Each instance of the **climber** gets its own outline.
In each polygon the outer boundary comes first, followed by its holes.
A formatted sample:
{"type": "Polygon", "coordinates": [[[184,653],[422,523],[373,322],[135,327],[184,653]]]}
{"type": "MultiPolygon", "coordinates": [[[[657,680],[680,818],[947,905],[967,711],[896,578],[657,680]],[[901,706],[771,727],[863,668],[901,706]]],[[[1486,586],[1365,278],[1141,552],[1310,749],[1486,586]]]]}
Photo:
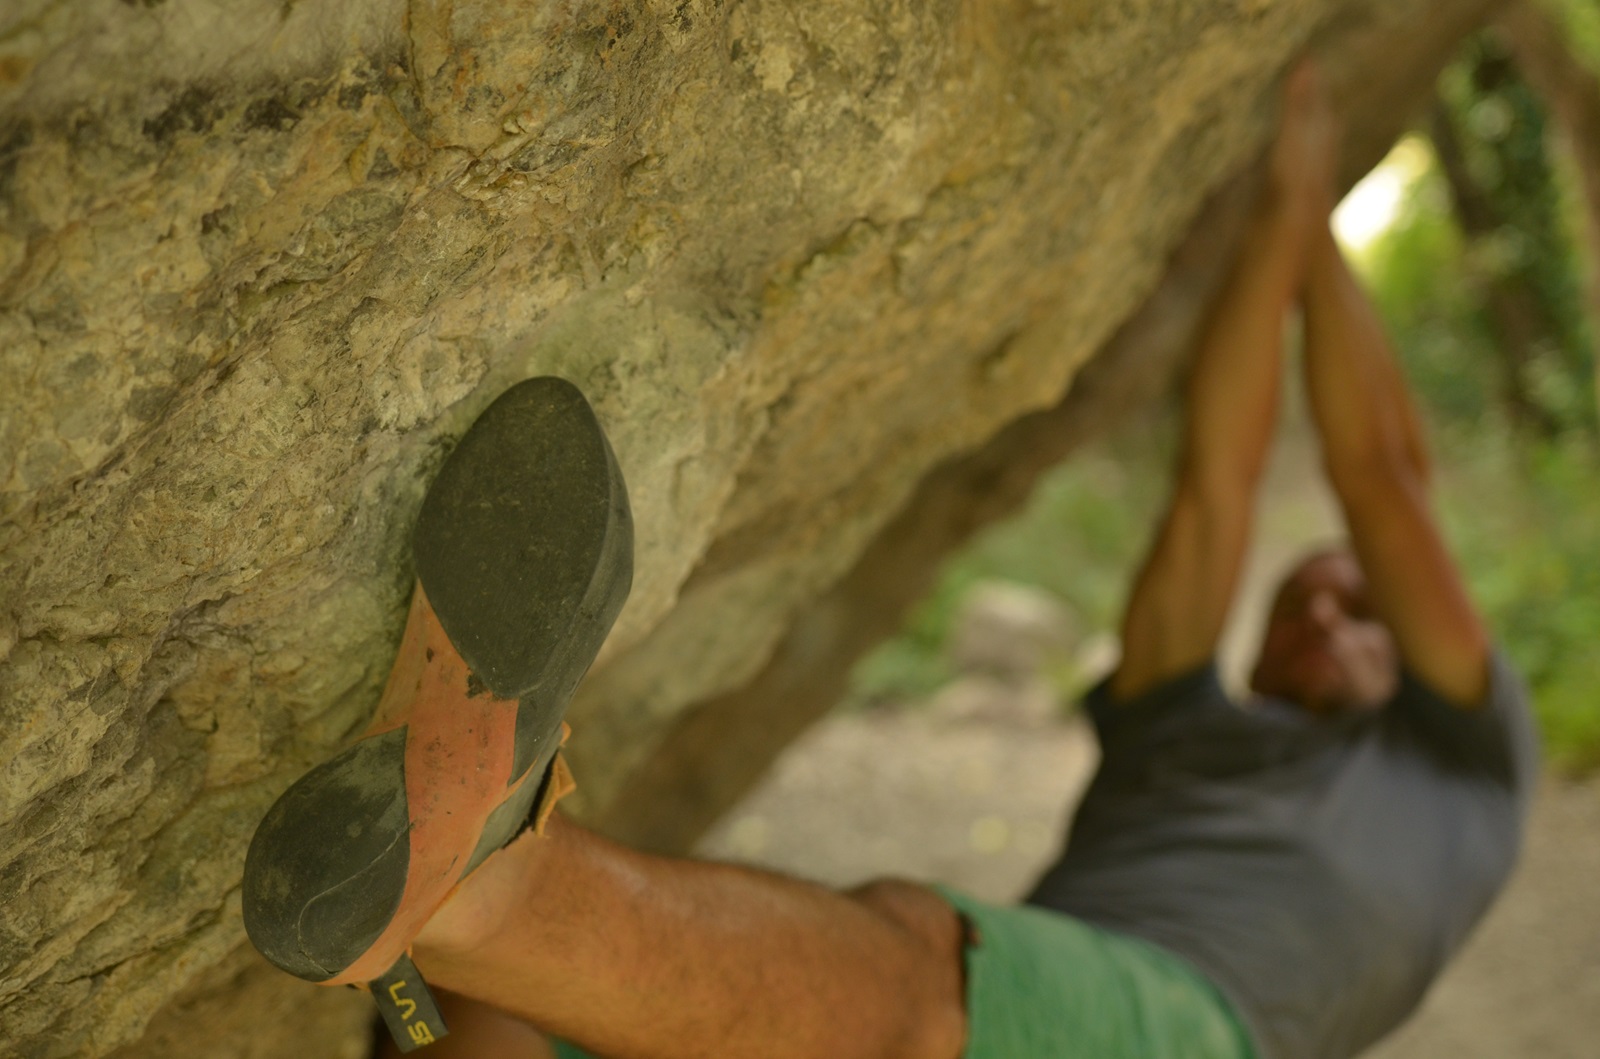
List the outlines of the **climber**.
{"type": "Polygon", "coordinates": [[[1525,700],[1474,611],[1428,510],[1428,457],[1378,323],[1329,234],[1336,129],[1313,66],[1290,75],[1267,183],[1240,256],[1205,327],[1188,386],[1186,441],[1171,505],[1128,602],[1120,666],[1086,701],[1104,747],[1103,763],[1074,821],[1069,849],[1021,908],[989,906],[954,891],[887,879],[844,893],[748,868],[647,856],[608,842],[551,811],[571,782],[558,751],[566,696],[601,642],[628,585],[630,524],[614,461],[587,404],[566,384],[537,379],[508,393],[470,430],[430,490],[415,540],[420,584],[394,672],[371,734],[291,788],[267,815],[247,860],[243,903],[252,940],[277,965],[317,982],[367,984],[401,1046],[432,1045],[436,1058],[502,1056],[1011,1059],[1081,1055],[1112,1059],[1330,1059],[1357,1053],[1408,1015],[1510,872],[1536,762],[1525,700]],[[1230,702],[1211,661],[1235,589],[1278,400],[1285,314],[1304,307],[1306,379],[1330,479],[1345,511],[1351,544],[1312,555],[1285,578],[1273,605],[1248,704],[1230,702]],[[562,527],[534,527],[501,487],[545,489],[554,465],[562,527]],[[530,434],[546,439],[538,461],[508,451],[530,434]],[[449,1037],[419,976],[439,989],[449,1037]],[[517,563],[555,561],[525,577],[517,563]],[[550,619],[526,613],[530,594],[550,619]]]}

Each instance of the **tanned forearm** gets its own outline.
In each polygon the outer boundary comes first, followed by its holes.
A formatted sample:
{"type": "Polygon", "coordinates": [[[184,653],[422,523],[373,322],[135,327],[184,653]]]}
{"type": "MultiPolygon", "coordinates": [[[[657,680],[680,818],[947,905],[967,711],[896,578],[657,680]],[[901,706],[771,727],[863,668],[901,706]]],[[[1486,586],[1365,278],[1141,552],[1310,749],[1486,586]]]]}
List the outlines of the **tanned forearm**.
{"type": "Polygon", "coordinates": [[[1327,473],[1344,510],[1354,548],[1367,575],[1375,607],[1396,638],[1402,656],[1412,670],[1449,699],[1465,705],[1480,701],[1487,678],[1488,638],[1437,526],[1428,498],[1429,465],[1416,416],[1374,307],[1348,268],[1330,231],[1319,229],[1308,251],[1304,294],[1307,386],[1313,417],[1321,437],[1327,473]]]}
{"type": "Polygon", "coordinates": [[[1425,490],[1432,486],[1432,463],[1419,415],[1386,338],[1380,329],[1378,333],[1383,342],[1370,347],[1376,361],[1375,372],[1381,397],[1390,409],[1389,415],[1398,423],[1410,467],[1425,490]]]}
{"type": "Polygon", "coordinates": [[[1315,236],[1309,249],[1305,291],[1306,375],[1312,411],[1322,442],[1327,470],[1335,486],[1355,487],[1376,463],[1391,467],[1425,487],[1432,472],[1415,412],[1377,313],[1348,267],[1330,231],[1324,228],[1315,236]]]}
{"type": "Polygon", "coordinates": [[[1263,471],[1276,424],[1282,380],[1282,338],[1286,311],[1293,299],[1299,274],[1301,238],[1292,214],[1269,193],[1250,226],[1236,267],[1204,328],[1186,391],[1186,420],[1181,475],[1204,488],[1221,479],[1224,488],[1254,487],[1263,471]]]}

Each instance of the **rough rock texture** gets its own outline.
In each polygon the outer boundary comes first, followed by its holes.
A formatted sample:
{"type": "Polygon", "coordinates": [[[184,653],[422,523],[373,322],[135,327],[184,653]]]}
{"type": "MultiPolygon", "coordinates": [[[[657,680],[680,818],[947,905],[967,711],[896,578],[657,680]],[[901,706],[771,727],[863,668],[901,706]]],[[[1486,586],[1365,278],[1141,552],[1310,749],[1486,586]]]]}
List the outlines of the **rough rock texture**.
{"type": "MultiPolygon", "coordinates": [[[[862,563],[914,529],[929,469],[969,476],[942,503],[983,495],[982,466],[1004,465],[1039,422],[1055,423],[1057,452],[1114,404],[1062,395],[1091,356],[1106,379],[1148,383],[1173,362],[1230,242],[1226,222],[1193,228],[1209,195],[1254,157],[1270,124],[1273,81],[1308,40],[1323,46],[1367,160],[1398,128],[1453,40],[1482,14],[1483,0],[1154,0],[1133,4],[860,0],[807,5],[709,0],[576,4],[547,0],[11,0],[0,14],[0,1055],[167,1055],[193,1018],[210,1055],[352,1055],[352,1030],[271,1037],[259,1019],[312,991],[239,956],[238,878],[250,830],[278,790],[364,724],[397,641],[410,578],[403,542],[424,484],[454,436],[510,380],[547,371],[574,378],[598,405],[629,481],[640,531],[635,594],[574,712],[589,817],[648,792],[651,761],[688,762],[681,733],[777,665],[832,671],[860,638],[796,641],[823,609],[861,600],[862,563]],[[1160,281],[1185,233],[1188,266],[1160,281]]],[[[797,697],[747,759],[757,764],[820,707],[797,697]]],[[[356,998],[316,995],[319,1026],[348,1025],[356,998]]],[[[913,555],[902,586],[960,534],[913,555]]],[[[843,613],[833,632],[879,628],[843,613]]],[[[712,755],[695,769],[742,769],[712,755]]]]}

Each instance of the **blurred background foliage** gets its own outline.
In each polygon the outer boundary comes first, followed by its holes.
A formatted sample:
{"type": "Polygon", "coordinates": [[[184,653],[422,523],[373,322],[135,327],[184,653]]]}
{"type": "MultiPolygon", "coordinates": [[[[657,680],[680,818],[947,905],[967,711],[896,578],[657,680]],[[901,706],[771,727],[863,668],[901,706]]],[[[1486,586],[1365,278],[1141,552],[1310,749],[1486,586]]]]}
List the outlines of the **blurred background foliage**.
{"type": "MultiPolygon", "coordinates": [[[[1593,269],[1579,180],[1568,146],[1495,30],[1472,37],[1440,79],[1434,107],[1366,182],[1387,182],[1392,199],[1378,224],[1348,248],[1388,324],[1403,365],[1428,419],[1438,472],[1437,499],[1448,534],[1495,636],[1530,682],[1552,762],[1567,771],[1600,768],[1600,410],[1594,348],[1595,327],[1585,297],[1593,269]]],[[[1084,630],[1115,630],[1129,583],[1164,499],[1172,448],[1171,429],[1151,431],[1146,423],[1077,455],[1045,479],[1023,514],[986,532],[947,563],[932,593],[913,611],[903,632],[861,661],[853,675],[852,702],[916,701],[952,678],[945,644],[962,599],[975,583],[993,578],[1035,586],[1067,604],[1084,630]]],[[[1574,58],[1600,72],[1600,7],[1582,0],[1563,0],[1553,8],[1574,58]]],[[[1090,675],[1069,665],[1051,676],[1068,702],[1090,675]]],[[[1175,424],[1175,401],[1164,418],[1175,424]]]]}

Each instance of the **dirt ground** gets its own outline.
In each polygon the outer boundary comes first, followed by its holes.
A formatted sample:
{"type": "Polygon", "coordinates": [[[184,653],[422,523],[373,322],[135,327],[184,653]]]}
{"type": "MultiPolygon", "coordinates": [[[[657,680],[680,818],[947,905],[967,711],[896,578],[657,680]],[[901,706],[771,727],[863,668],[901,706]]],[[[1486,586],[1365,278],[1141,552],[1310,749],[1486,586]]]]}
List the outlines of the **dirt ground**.
{"type": "MultiPolygon", "coordinates": [[[[702,854],[763,865],[834,885],[847,885],[883,874],[946,882],[989,900],[1018,898],[1052,858],[1097,757],[1093,736],[1082,723],[1016,718],[953,719],[933,712],[901,710],[831,717],[794,745],[765,781],[701,845],[702,854]]],[[[1576,782],[1546,780],[1533,813],[1524,860],[1508,890],[1413,1020],[1368,1055],[1383,1059],[1595,1059],[1600,1049],[1600,781],[1576,782]]]]}

